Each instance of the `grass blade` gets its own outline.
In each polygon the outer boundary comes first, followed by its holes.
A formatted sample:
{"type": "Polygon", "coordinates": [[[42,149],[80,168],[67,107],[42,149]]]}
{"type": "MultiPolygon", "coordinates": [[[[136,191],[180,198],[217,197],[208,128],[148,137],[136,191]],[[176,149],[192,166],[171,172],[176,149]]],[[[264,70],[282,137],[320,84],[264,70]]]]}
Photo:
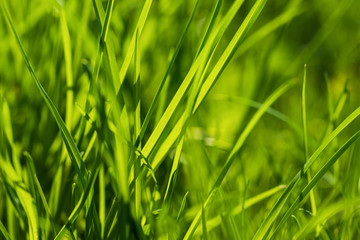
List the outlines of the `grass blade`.
{"type": "Polygon", "coordinates": [[[323,176],[333,165],[350,146],[360,137],[360,131],[356,133],[341,147],[339,149],[324,165],[307,185],[301,192],[294,202],[292,204],[285,214],[281,219],[280,223],[270,237],[274,235],[277,231],[279,229],[284,225],[287,220],[299,206],[308,193],[314,188],[317,183],[323,176]]]}
{"type": "Polygon", "coordinates": [[[335,137],[341,132],[356,118],[360,115],[360,106],[350,114],[335,130],[324,139],[322,143],[317,149],[311,156],[305,164],[303,168],[292,180],[285,191],[281,196],[259,228],[256,233],[253,239],[263,239],[268,232],[270,228],[279,214],[283,206],[295,187],[306,172],[315,161],[320,154],[335,137]]]}
{"type": "Polygon", "coordinates": [[[78,149],[73,138],[72,137],[64,122],[55,106],[43,87],[38,79],[32,66],[27,56],[19,38],[17,34],[14,26],[4,1],[1,1],[2,5],[2,11],[7,21],[7,22],[15,37],[18,45],[24,58],[27,67],[31,74],[32,78],[40,93],[48,107],[56,122],[60,130],[62,137],[67,149],[75,169],[78,174],[80,179],[83,186],[85,186],[86,180],[86,169],[83,163],[78,149]]]}
{"type": "MultiPolygon", "coordinates": [[[[243,145],[245,141],[261,117],[265,112],[268,107],[285,92],[294,84],[294,81],[289,81],[278,88],[272,95],[267,98],[262,107],[255,114],[249,122],[240,136],[237,141],[233,149],[229,155],[224,166],[221,171],[214,184],[205,202],[204,203],[204,207],[206,207],[216,190],[220,186],[233,162],[234,162],[236,154],[237,154],[243,145]]],[[[186,234],[184,239],[190,239],[197,227],[201,213],[200,210],[192,222],[186,234]]]]}

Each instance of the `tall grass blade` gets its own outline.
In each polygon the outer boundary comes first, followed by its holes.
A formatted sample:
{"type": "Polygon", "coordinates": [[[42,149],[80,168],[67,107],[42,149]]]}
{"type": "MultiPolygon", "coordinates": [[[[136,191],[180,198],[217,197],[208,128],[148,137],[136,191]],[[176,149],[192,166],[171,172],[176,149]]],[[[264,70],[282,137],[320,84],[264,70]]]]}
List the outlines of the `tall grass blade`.
{"type": "Polygon", "coordinates": [[[322,143],[317,149],[311,156],[305,164],[303,168],[292,180],[288,185],[285,191],[281,196],[277,202],[273,207],[266,218],[261,225],[253,238],[256,239],[263,239],[267,235],[270,228],[275,221],[287,199],[293,191],[295,186],[299,183],[300,180],[310,167],[313,164],[320,154],[335,137],[341,132],[353,121],[360,115],[360,106],[350,114],[335,130],[324,139],[322,143]]]}
{"type": "MultiPolygon", "coordinates": [[[[262,107],[255,114],[249,122],[235,144],[235,145],[228,157],[225,164],[217,178],[204,204],[205,209],[206,208],[212,197],[217,189],[223,181],[230,167],[234,161],[236,155],[239,151],[243,145],[245,141],[261,117],[265,112],[268,107],[284,93],[294,84],[294,81],[289,81],[284,84],[277,89],[272,95],[267,98],[262,107]]],[[[192,222],[186,234],[184,239],[190,239],[197,227],[201,213],[200,210],[192,222]]]]}
{"type": "Polygon", "coordinates": [[[2,11],[7,21],[7,22],[15,37],[18,45],[24,58],[27,67],[31,74],[32,78],[40,93],[48,107],[56,122],[60,130],[62,137],[67,149],[75,169],[78,174],[80,179],[83,186],[85,186],[86,180],[86,175],[87,175],[85,166],[82,161],[79,151],[76,145],[74,140],[71,135],[59,113],[52,101],[48,95],[38,79],[32,66],[27,56],[19,38],[16,31],[4,1],[1,1],[2,11]]]}

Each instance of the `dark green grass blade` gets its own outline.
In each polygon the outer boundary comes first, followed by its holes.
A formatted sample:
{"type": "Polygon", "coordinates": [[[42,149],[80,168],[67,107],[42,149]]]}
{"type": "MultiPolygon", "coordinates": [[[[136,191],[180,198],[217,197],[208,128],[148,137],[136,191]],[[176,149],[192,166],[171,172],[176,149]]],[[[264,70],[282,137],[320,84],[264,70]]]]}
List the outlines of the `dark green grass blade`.
{"type": "Polygon", "coordinates": [[[70,230],[75,221],[78,217],[80,213],[81,210],[85,204],[92,189],[93,189],[95,181],[98,175],[100,162],[98,161],[96,162],[94,166],[94,170],[90,176],[90,178],[84,190],[81,195],[80,199],[68,218],[66,223],[61,229],[58,233],[55,239],[62,239],[68,230],[70,230]]]}
{"type": "MultiPolygon", "coordinates": [[[[239,152],[248,136],[254,128],[256,124],[260,119],[266,111],[267,108],[284,93],[292,86],[294,85],[294,81],[289,81],[284,84],[277,89],[272,95],[267,98],[263,105],[255,114],[249,122],[235,144],[235,145],[228,157],[225,164],[217,178],[204,204],[206,208],[215,192],[220,186],[224,179],[227,173],[235,159],[237,153],[239,152]]],[[[192,236],[198,225],[201,214],[201,209],[192,222],[186,234],[184,239],[190,239],[192,236]]]]}
{"type": "Polygon", "coordinates": [[[6,240],[11,240],[10,234],[8,232],[2,222],[0,220],[0,230],[3,236],[6,240]]]}
{"type": "Polygon", "coordinates": [[[356,133],[341,147],[339,149],[324,165],[301,192],[294,202],[292,203],[291,207],[287,210],[285,214],[281,219],[280,223],[270,237],[274,235],[285,223],[294,211],[298,208],[302,201],[307,195],[315,186],[318,182],[324,175],[334,164],[349,147],[360,137],[360,131],[356,133]]]}
{"type": "Polygon", "coordinates": [[[161,91],[163,89],[170,72],[172,69],[179,52],[184,42],[186,36],[188,32],[190,26],[192,22],[197,9],[198,3],[199,1],[197,0],[190,17],[183,32],[180,37],[173,54],[169,64],[163,77],[157,90],[153,100],[148,111],[146,115],[139,135],[135,144],[135,146],[138,146],[142,139],[146,131],[151,118],[159,100],[161,91]]]}
{"type": "Polygon", "coordinates": [[[311,156],[305,164],[303,168],[292,180],[288,185],[288,186],[277,202],[273,207],[266,218],[258,229],[253,239],[263,239],[267,235],[270,228],[275,221],[286,201],[300,180],[317,158],[334,138],[348,126],[352,122],[360,115],[360,106],[350,114],[335,130],[324,139],[322,143],[317,149],[311,156]]]}
{"type": "Polygon", "coordinates": [[[86,175],[87,175],[85,166],[82,161],[79,151],[71,135],[59,113],[55,106],[43,87],[38,79],[32,66],[27,56],[19,38],[17,34],[14,26],[4,1],[1,1],[2,11],[6,19],[9,26],[13,33],[16,38],[18,45],[25,60],[25,62],[35,84],[48,107],[56,122],[60,130],[62,137],[67,149],[75,169],[78,174],[82,184],[84,187],[86,184],[86,175]]]}

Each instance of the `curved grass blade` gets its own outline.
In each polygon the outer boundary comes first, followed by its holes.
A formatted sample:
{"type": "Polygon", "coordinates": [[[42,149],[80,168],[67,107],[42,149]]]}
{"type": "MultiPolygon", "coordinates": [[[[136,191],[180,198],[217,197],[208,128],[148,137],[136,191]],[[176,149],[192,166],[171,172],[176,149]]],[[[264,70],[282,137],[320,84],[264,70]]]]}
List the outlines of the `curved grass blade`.
{"type": "Polygon", "coordinates": [[[28,222],[29,232],[29,236],[30,240],[35,240],[39,239],[39,235],[38,230],[39,229],[38,214],[33,197],[32,197],[21,178],[16,172],[9,162],[3,160],[3,159],[0,155],[0,164],[3,175],[3,181],[8,183],[11,188],[13,188],[24,211],[28,222]]]}
{"type": "MultiPolygon", "coordinates": [[[[218,16],[220,12],[223,1],[224,0],[217,0],[214,10],[210,19],[209,25],[208,26],[206,30],[200,45],[195,56],[197,57],[205,45],[205,44],[209,38],[213,28],[216,26],[216,21],[218,16]]],[[[196,5],[198,2],[197,0],[197,2],[196,5]]]]}
{"type": "Polygon", "coordinates": [[[225,50],[205,81],[201,89],[195,105],[196,110],[200,104],[206,96],[222,72],[230,61],[235,52],[247,34],[247,33],[255,22],[266,3],[268,0],[258,0],[254,5],[236,33],[225,50]]]}
{"type": "Polygon", "coordinates": [[[1,221],[0,222],[0,230],[3,235],[3,237],[7,240],[11,240],[11,239],[10,235],[1,221]]]}
{"type": "Polygon", "coordinates": [[[60,230],[55,238],[57,240],[62,239],[66,233],[67,229],[68,231],[74,223],[77,218],[78,217],[81,210],[85,204],[87,200],[90,193],[93,189],[95,181],[99,172],[99,168],[100,162],[98,157],[93,167],[94,171],[91,175],[90,173],[90,178],[86,185],[76,206],[72,211],[70,215],[67,220],[66,224],[60,230]]]}
{"type": "Polygon", "coordinates": [[[204,207],[204,205],[202,202],[201,206],[202,206],[201,210],[202,222],[202,235],[204,240],[207,240],[208,238],[208,236],[206,224],[206,219],[204,207]]]}
{"type": "Polygon", "coordinates": [[[305,198],[310,191],[314,188],[317,183],[323,176],[334,164],[341,156],[360,136],[360,131],[358,131],[332,156],[311,180],[307,185],[301,192],[294,202],[292,204],[283,217],[282,217],[280,222],[270,237],[270,238],[284,225],[287,220],[299,206],[304,198],[305,198]]]}
{"type": "MultiPolygon", "coordinates": [[[[173,115],[173,113],[178,106],[180,102],[184,97],[189,87],[192,82],[193,78],[200,67],[208,65],[212,55],[208,55],[211,51],[213,54],[219,41],[228,27],[233,18],[243,2],[243,0],[237,0],[232,6],[220,23],[211,35],[209,40],[204,47],[195,61],[192,65],[185,78],[171,101],[153,132],[142,150],[142,151],[145,156],[149,156],[151,152],[157,143],[160,137],[164,131],[168,123],[173,115]]],[[[172,131],[172,136],[179,136],[181,130],[177,132],[172,131]]],[[[168,137],[167,141],[173,143],[168,147],[171,147],[175,140],[168,137]]],[[[177,123],[175,127],[178,130],[183,128],[177,123]]],[[[182,122],[185,117],[183,115],[178,122],[182,122]]],[[[194,110],[195,112],[198,106],[196,101],[194,110]]],[[[246,25],[244,22],[240,27],[246,25]]],[[[160,147],[166,148],[164,144],[160,147]]],[[[157,165],[158,163],[154,164],[157,165]]]]}
{"type": "Polygon", "coordinates": [[[70,36],[66,20],[65,11],[63,7],[61,10],[60,19],[60,23],[63,41],[64,53],[65,59],[66,81],[66,111],[65,122],[68,129],[71,132],[72,127],[73,115],[74,93],[73,90],[73,77],[72,64],[71,47],[71,43],[70,36]]]}
{"type": "Polygon", "coordinates": [[[177,215],[177,216],[176,220],[179,221],[183,215],[185,209],[187,197],[189,192],[186,192],[183,198],[179,211],[177,215]]]}
{"type": "Polygon", "coordinates": [[[2,11],[6,19],[8,24],[14,35],[17,41],[19,47],[24,58],[25,62],[35,84],[48,107],[56,122],[59,128],[64,142],[66,146],[74,167],[80,179],[83,186],[86,186],[86,181],[87,173],[79,152],[74,140],[71,135],[59,113],[55,106],[43,87],[38,79],[32,66],[24,50],[19,37],[18,36],[4,1],[1,1],[2,11]]]}
{"type": "Polygon", "coordinates": [[[199,0],[197,0],[190,17],[187,23],[184,31],[181,35],[178,42],[176,47],[169,64],[164,75],[156,92],[154,98],[146,115],[139,135],[136,141],[135,146],[138,146],[140,142],[141,142],[149,123],[156,106],[159,100],[160,94],[165,85],[166,81],[173,66],[180,50],[184,42],[185,38],[194,16],[196,12],[199,0]]]}
{"type": "Polygon", "coordinates": [[[52,215],[46,199],[43,191],[39,181],[36,174],[32,157],[31,156],[28,152],[24,152],[24,156],[25,156],[28,162],[28,165],[31,170],[30,169],[31,175],[32,183],[34,186],[35,193],[37,193],[40,197],[41,201],[46,213],[48,218],[47,217],[46,222],[47,226],[45,226],[46,231],[47,235],[49,230],[48,227],[49,223],[52,231],[55,237],[56,232],[55,231],[55,227],[53,221],[53,217],[52,215]]]}
{"type": "Polygon", "coordinates": [[[334,138],[348,126],[352,122],[360,115],[360,107],[359,107],[351,113],[335,130],[324,139],[322,143],[312,155],[305,164],[302,170],[298,172],[298,173],[292,180],[288,185],[288,186],[277,202],[271,210],[266,218],[258,229],[253,239],[263,239],[267,235],[270,228],[279,214],[283,206],[290,195],[300,180],[317,158],[334,138]]]}
{"type": "MultiPolygon", "coordinates": [[[[246,105],[253,108],[257,109],[261,108],[262,104],[256,101],[250,99],[237,96],[229,96],[220,94],[216,94],[212,96],[212,99],[219,101],[227,101],[239,104],[246,105]]],[[[302,136],[302,130],[300,126],[296,123],[288,116],[281,112],[271,107],[269,107],[265,112],[272,116],[286,123],[293,129],[296,134],[300,137],[302,136]]]]}
{"type": "MultiPolygon", "coordinates": [[[[304,66],[304,74],[302,90],[302,115],[303,131],[304,149],[305,155],[305,159],[306,161],[309,157],[308,142],[308,138],[306,110],[306,63],[304,66]]],[[[310,202],[312,211],[315,216],[316,214],[316,210],[317,210],[316,206],[316,202],[315,197],[314,190],[311,190],[310,195],[310,202]]],[[[308,172],[307,170],[307,176],[309,182],[311,179],[311,175],[310,168],[308,172]]]]}
{"type": "MultiPolygon", "coordinates": [[[[245,210],[262,201],[274,195],[280,191],[286,188],[286,186],[282,185],[280,185],[257,195],[251,198],[245,200],[244,205],[243,202],[239,203],[235,208],[231,210],[231,216],[235,216],[241,213],[245,210]]],[[[208,232],[220,225],[222,220],[221,216],[217,216],[207,221],[208,232]]],[[[201,234],[200,230],[202,229],[198,228],[193,235],[197,235],[201,234]]]]}
{"type": "MultiPolygon", "coordinates": [[[[140,37],[141,34],[144,26],[150,10],[153,1],[151,0],[146,0],[145,2],[139,18],[136,27],[136,29],[132,37],[129,47],[125,56],[124,61],[121,67],[119,74],[120,86],[123,82],[126,74],[135,50],[135,45],[137,30],[140,37]]],[[[117,94],[119,89],[115,89],[115,91],[117,94]]]]}
{"type": "MultiPolygon", "coordinates": [[[[245,141],[251,132],[254,128],[256,124],[266,111],[267,108],[274,102],[292,86],[296,83],[292,80],[287,82],[279,87],[273,94],[267,98],[263,105],[254,115],[247,125],[235,144],[226,161],[210,192],[209,193],[207,198],[204,203],[204,207],[206,208],[215,192],[217,188],[219,188],[225,177],[227,173],[235,159],[236,154],[239,152],[245,141]]],[[[190,239],[195,231],[198,225],[201,214],[201,211],[199,211],[192,222],[186,234],[184,239],[190,239]]]]}
{"type": "MultiPolygon", "coordinates": [[[[202,62],[206,60],[207,53],[213,46],[215,44],[213,51],[215,51],[218,43],[231,21],[242,4],[243,0],[239,0],[234,3],[214,32],[210,37],[210,39],[201,52],[199,56],[190,69],[188,74],[181,85],[154,131],[145,145],[143,149],[143,155],[148,156],[154,147],[169,120],[172,113],[184,95],[188,88],[195,73],[202,62]]],[[[240,43],[260,13],[266,2],[266,0],[258,0],[253,7],[241,25],[228,46],[203,84],[197,97],[193,111],[195,112],[210,90],[210,88],[218,78],[223,70],[229,62],[240,43]]],[[[165,141],[160,147],[161,152],[156,153],[156,158],[154,161],[153,167],[155,170],[162,160],[164,155],[172,145],[181,132],[182,126],[185,122],[184,114],[178,121],[165,141]]]]}
{"type": "Polygon", "coordinates": [[[359,208],[360,206],[360,201],[357,199],[353,200],[350,200],[338,203],[335,204],[329,207],[328,207],[319,213],[318,216],[314,217],[304,225],[302,229],[297,233],[293,236],[293,239],[305,239],[306,236],[312,231],[313,231],[316,226],[320,225],[336,214],[344,210],[349,207],[354,207],[359,208]]]}

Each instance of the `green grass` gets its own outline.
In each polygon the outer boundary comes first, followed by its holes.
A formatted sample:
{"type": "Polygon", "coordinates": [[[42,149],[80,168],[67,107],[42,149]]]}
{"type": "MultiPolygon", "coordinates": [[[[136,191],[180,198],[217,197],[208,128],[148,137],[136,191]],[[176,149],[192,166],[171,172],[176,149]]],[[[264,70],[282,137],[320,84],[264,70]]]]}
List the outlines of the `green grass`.
{"type": "Polygon", "coordinates": [[[358,1],[283,1],[277,0],[151,1],[43,1],[0,0],[0,239],[358,239],[360,235],[360,164],[360,134],[359,33],[358,1]]]}

